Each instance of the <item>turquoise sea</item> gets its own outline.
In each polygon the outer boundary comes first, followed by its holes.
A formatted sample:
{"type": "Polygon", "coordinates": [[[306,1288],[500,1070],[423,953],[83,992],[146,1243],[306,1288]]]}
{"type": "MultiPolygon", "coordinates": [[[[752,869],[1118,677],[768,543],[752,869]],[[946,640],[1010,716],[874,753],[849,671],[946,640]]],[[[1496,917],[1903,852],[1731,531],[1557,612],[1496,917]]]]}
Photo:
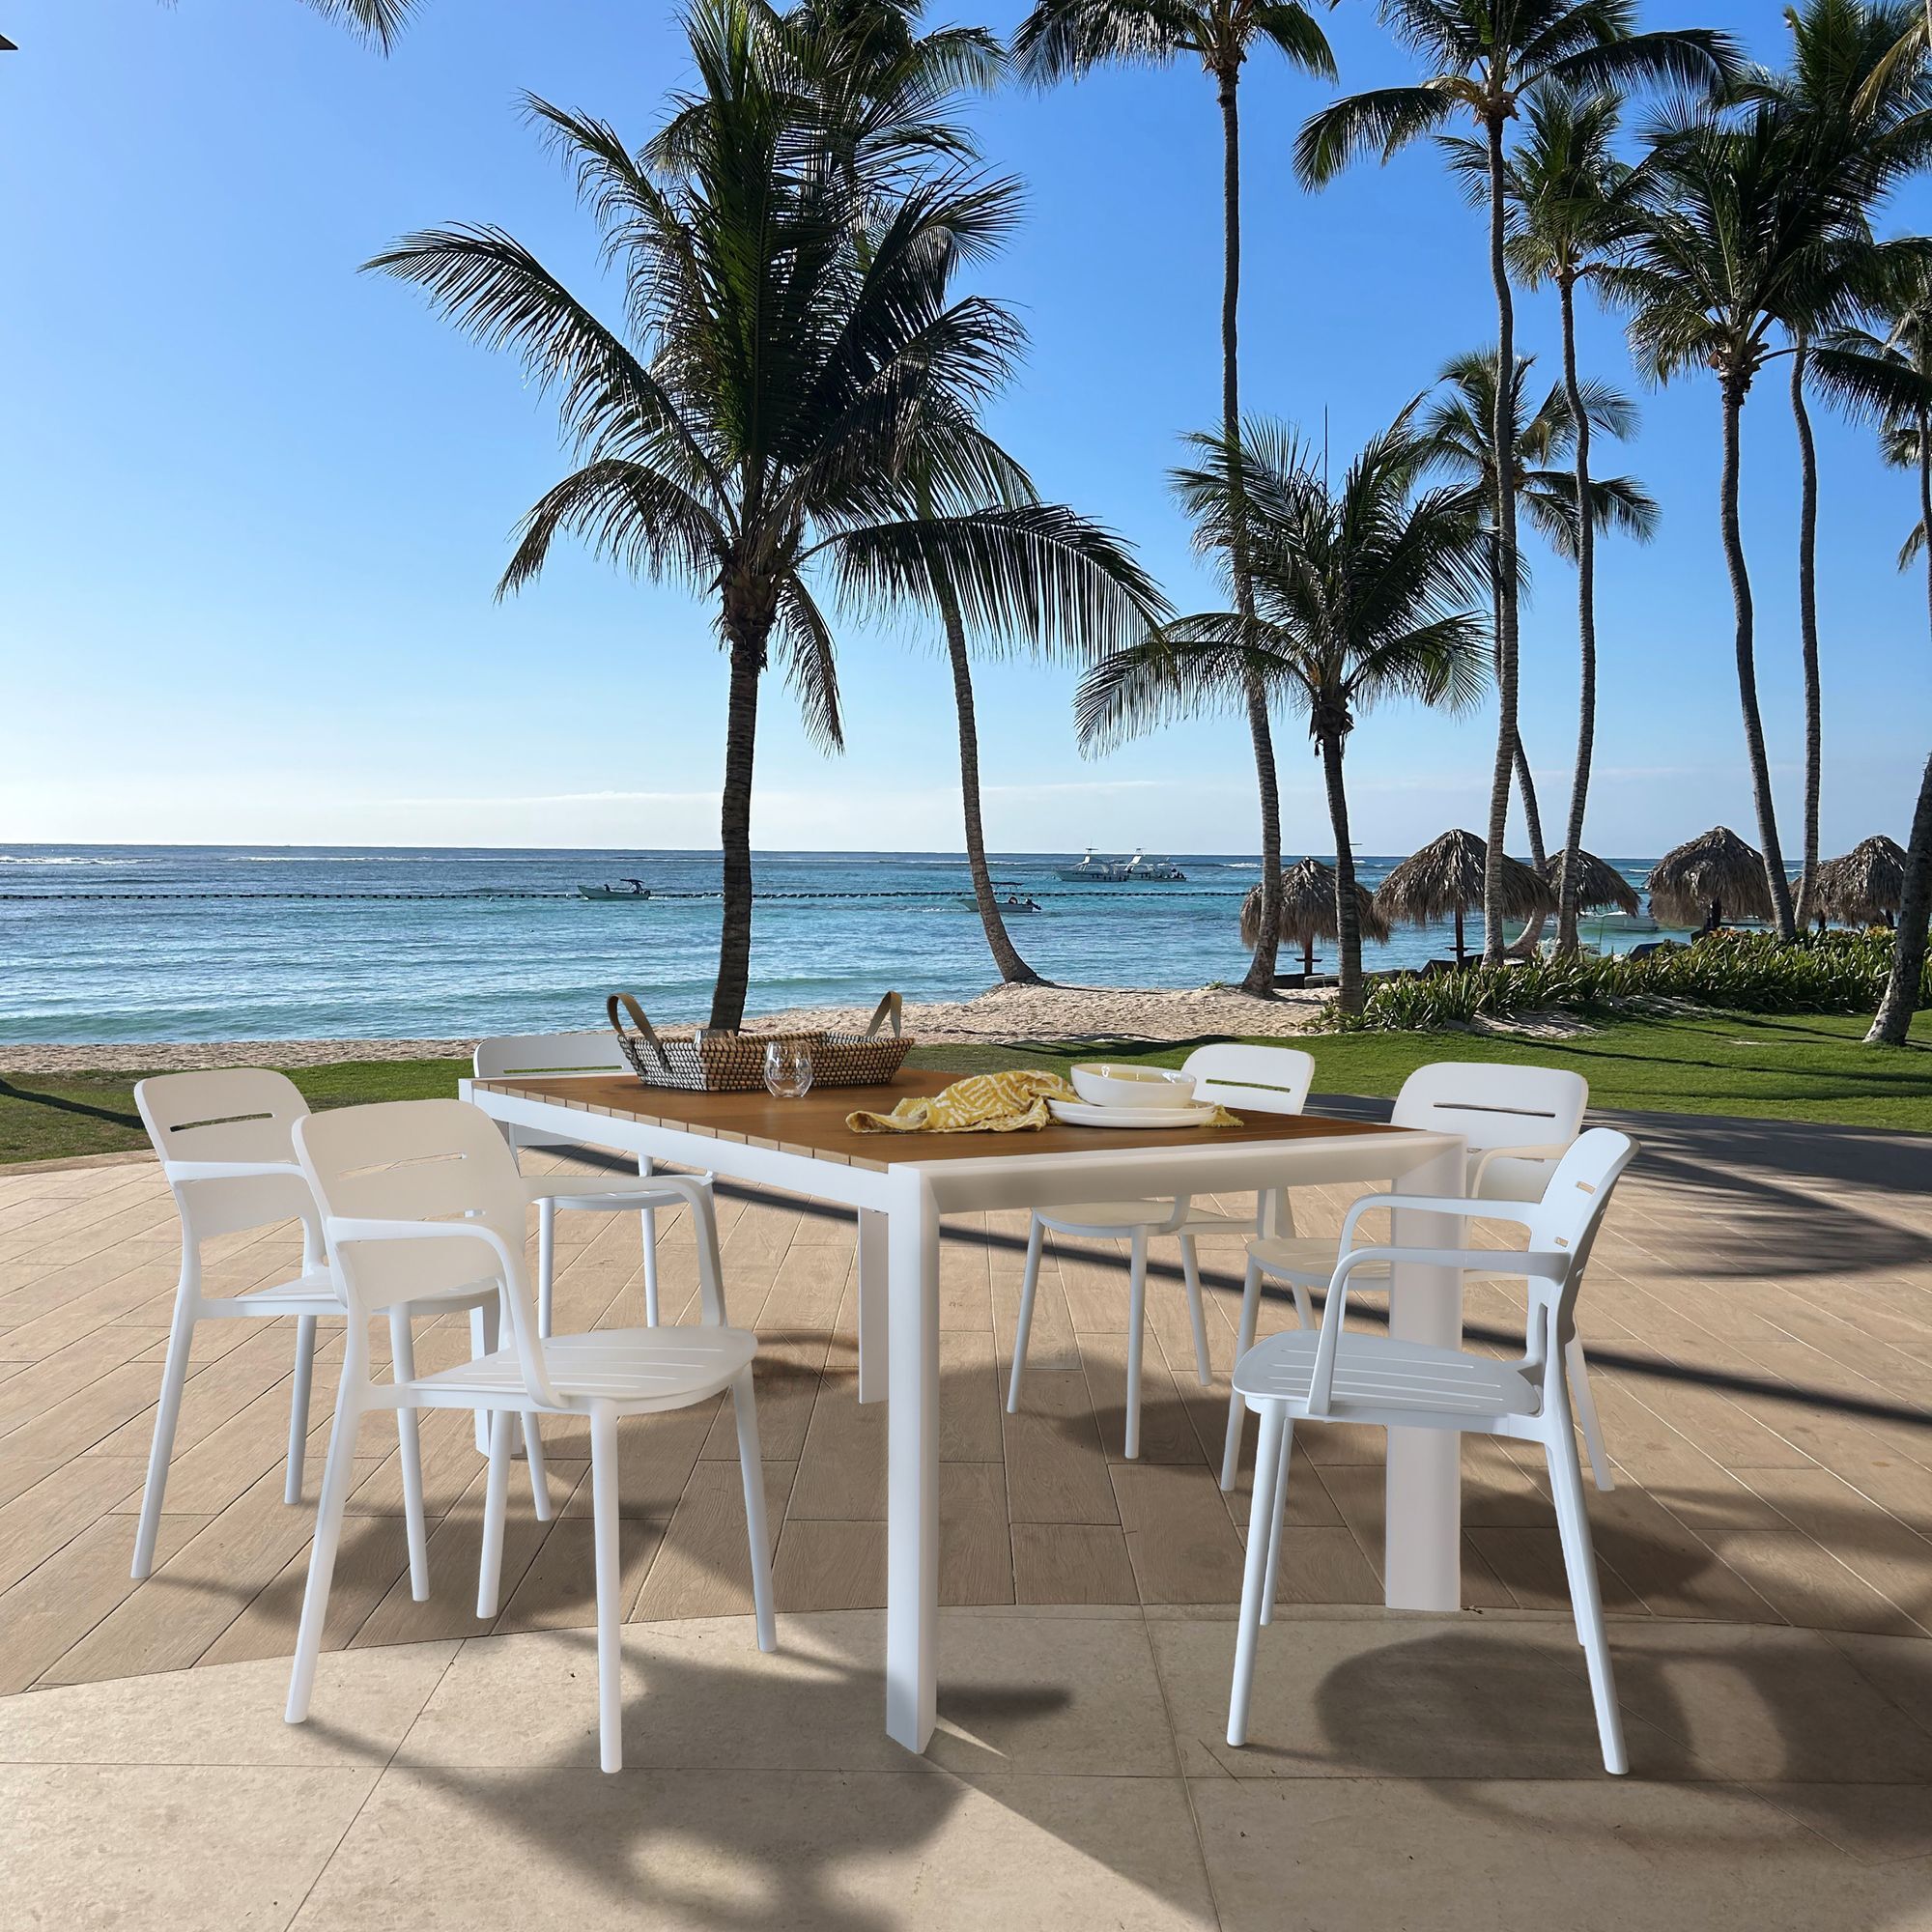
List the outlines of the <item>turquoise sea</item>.
{"type": "MultiPolygon", "coordinates": [[[[693,852],[361,848],[15,845],[0,850],[0,1038],[13,1042],[196,1041],[232,1038],[436,1037],[601,1025],[607,993],[633,989],[655,1018],[699,1019],[707,1009],[720,919],[718,855],[693,852]],[[578,886],[640,877],[654,895],[635,903],[585,901],[578,886]]],[[[869,1002],[890,987],[914,1000],[967,998],[995,981],[960,854],[770,852],[757,855],[752,1009],[869,1002]]],[[[1239,901],[1260,876],[1252,858],[1175,853],[1186,883],[1116,887],[1062,883],[1056,872],[1078,854],[998,855],[994,876],[1042,908],[1009,922],[1020,951],[1046,977],[1069,982],[1184,988],[1241,977],[1247,957],[1236,931],[1239,901]]],[[[1412,963],[1448,950],[1447,928],[1430,928],[1367,951],[1370,967],[1412,963]]],[[[1372,888],[1399,860],[1359,858],[1362,880],[1372,888]]],[[[1637,881],[1648,862],[1618,862],[1637,881]]]]}

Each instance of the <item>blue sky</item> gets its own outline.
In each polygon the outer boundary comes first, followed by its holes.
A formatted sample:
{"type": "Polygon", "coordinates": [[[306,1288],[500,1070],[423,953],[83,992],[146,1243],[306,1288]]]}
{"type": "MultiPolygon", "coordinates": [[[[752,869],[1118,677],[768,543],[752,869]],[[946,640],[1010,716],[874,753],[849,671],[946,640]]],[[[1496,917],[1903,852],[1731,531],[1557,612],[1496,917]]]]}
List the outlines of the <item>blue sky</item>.
{"type": "MultiPolygon", "coordinates": [[[[554,417],[510,363],[462,340],[403,287],[355,273],[356,264],[408,228],[461,217],[503,223],[588,295],[598,288],[594,236],[516,108],[526,87],[646,136],[684,66],[669,8],[617,0],[433,0],[388,62],[289,0],[9,0],[0,23],[24,50],[0,58],[0,634],[9,708],[0,838],[715,846],[724,675],[707,608],[563,552],[538,585],[501,607],[491,599],[513,520],[561,470],[554,417]]],[[[1209,597],[1164,483],[1181,432],[1210,423],[1218,401],[1219,128],[1209,83],[1181,66],[991,99],[977,113],[988,163],[1027,182],[1028,223],[982,282],[1024,315],[1033,352],[994,425],[1041,486],[1127,534],[1181,606],[1209,597]]],[[[1424,150],[1306,196],[1288,166],[1294,130],[1326,90],[1261,59],[1245,81],[1244,402],[1351,445],[1493,327],[1481,225],[1424,150]]],[[[1697,380],[1642,399],[1642,431],[1619,458],[1662,502],[1660,540],[1602,552],[1603,692],[1590,844],[1645,856],[1721,818],[1750,836],[1725,582],[1716,538],[1717,396],[1697,380]]],[[[1820,413],[1827,850],[1903,825],[1932,723],[1925,587],[1891,561],[1914,514],[1912,480],[1879,467],[1867,434],[1820,413]]],[[[989,835],[997,848],[1254,849],[1252,776],[1243,731],[1228,721],[1172,729],[1097,762],[1073,749],[1070,669],[1006,663],[980,674],[989,835]]],[[[957,848],[953,726],[945,674],[917,629],[841,633],[849,753],[830,763],[805,742],[775,684],[763,711],[755,838],[763,847],[957,848]]],[[[1745,529],[1758,592],[1760,674],[1788,849],[1799,833],[1794,446],[1779,362],[1747,412],[1745,529]]],[[[1349,755],[1358,846],[1404,851],[1452,823],[1482,824],[1489,725],[1393,710],[1365,719],[1349,755]]],[[[1524,729],[1549,815],[1561,815],[1575,726],[1574,596],[1567,571],[1543,555],[1524,630],[1524,729]]],[[[1317,771],[1298,720],[1280,724],[1288,846],[1328,849],[1317,771]]],[[[1407,77],[1406,59],[1355,4],[1327,20],[1348,89],[1407,77]]],[[[1783,26],[1766,0],[1658,1],[1647,22],[1723,24],[1776,59],[1783,26]]],[[[1587,319],[1586,367],[1634,387],[1614,320],[1587,319]]],[[[1557,376],[1553,300],[1522,298],[1519,338],[1557,376]]],[[[1928,196],[1915,188],[1886,225],[1923,223],[1928,196]]],[[[1005,30],[1020,10],[1000,0],[980,17],[1005,30]]]]}

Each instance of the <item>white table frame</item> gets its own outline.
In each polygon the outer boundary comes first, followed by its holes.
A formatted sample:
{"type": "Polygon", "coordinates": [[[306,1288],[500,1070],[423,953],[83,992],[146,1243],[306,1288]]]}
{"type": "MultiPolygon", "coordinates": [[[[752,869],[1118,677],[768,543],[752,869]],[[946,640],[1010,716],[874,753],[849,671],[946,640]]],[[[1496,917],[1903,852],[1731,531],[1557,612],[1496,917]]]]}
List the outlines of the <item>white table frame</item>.
{"type": "MultiPolygon", "coordinates": [[[[1236,1143],[1193,1140],[1165,1147],[1033,1155],[1009,1139],[984,1157],[906,1158],[880,1170],[464,1082],[459,1092],[500,1122],[854,1208],[858,1212],[860,1402],[888,1399],[887,1732],[909,1750],[924,1751],[936,1719],[938,1592],[939,1237],[942,1215],[1087,1202],[1241,1192],[1283,1186],[1386,1181],[1397,1191],[1442,1197],[1463,1193],[1464,1147],[1460,1135],[1407,1130],[1236,1143]]],[[[1390,1431],[1387,1459],[1384,1589],[1389,1607],[1450,1611],[1461,1606],[1460,1437],[1449,1432],[1390,1431]]],[[[1462,1330],[1462,1280],[1455,1269],[1404,1264],[1395,1268],[1389,1326],[1396,1336],[1437,1346],[1456,1346],[1462,1330]]],[[[1408,1246],[1456,1246],[1460,1226],[1441,1214],[1401,1213],[1394,1237],[1408,1246]]]]}

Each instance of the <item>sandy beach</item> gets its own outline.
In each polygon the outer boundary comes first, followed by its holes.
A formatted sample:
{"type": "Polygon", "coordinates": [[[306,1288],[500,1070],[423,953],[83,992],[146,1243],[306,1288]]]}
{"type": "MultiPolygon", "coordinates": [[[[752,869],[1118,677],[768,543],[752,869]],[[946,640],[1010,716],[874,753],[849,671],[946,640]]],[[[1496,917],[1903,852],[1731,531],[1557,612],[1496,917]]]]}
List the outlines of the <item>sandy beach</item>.
{"type": "MultiPolygon", "coordinates": [[[[1104,987],[1003,985],[961,1003],[907,1006],[905,1029],[922,1042],[952,1043],[1113,1038],[1163,1042],[1219,1036],[1281,1037],[1303,1032],[1329,995],[1290,992],[1266,1002],[1223,985],[1178,991],[1104,987]]],[[[476,1042],[473,1038],[286,1039],[203,1043],[0,1044],[0,1069],[31,1075],[76,1071],[160,1071],[244,1065],[308,1066],[350,1061],[468,1057],[476,1042]]],[[[747,1022],[747,1031],[771,1032],[793,1028],[862,1029],[870,1016],[870,1008],[800,1009],[757,1017],[747,1022]]]]}

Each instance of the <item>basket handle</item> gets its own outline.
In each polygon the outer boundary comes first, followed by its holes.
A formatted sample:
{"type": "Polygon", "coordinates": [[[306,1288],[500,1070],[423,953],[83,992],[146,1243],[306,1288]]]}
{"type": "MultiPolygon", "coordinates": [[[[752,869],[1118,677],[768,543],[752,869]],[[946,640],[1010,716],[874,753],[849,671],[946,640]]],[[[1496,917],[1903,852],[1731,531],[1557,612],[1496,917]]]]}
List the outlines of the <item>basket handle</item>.
{"type": "Polygon", "coordinates": [[[897,991],[888,991],[881,1000],[862,1037],[869,1040],[879,1034],[882,1025],[889,1021],[893,1037],[897,1038],[901,1033],[902,998],[897,991]]]}
{"type": "Polygon", "coordinates": [[[607,1000],[607,1010],[611,1028],[622,1039],[625,1030],[618,1011],[620,1002],[628,1010],[652,1054],[661,1062],[665,1057],[663,1047],[650,1023],[634,995],[628,992],[611,994],[607,1000]]]}

